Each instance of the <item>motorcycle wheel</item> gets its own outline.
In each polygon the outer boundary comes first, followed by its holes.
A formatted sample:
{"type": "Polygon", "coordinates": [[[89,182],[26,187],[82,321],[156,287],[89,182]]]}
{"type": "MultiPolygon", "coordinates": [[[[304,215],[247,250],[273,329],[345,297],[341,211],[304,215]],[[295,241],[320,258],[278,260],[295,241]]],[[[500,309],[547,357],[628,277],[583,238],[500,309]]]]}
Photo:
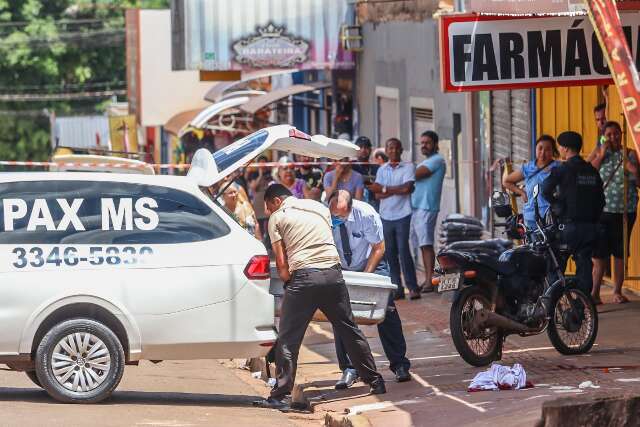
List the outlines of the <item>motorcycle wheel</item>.
{"type": "Polygon", "coordinates": [[[473,285],[464,289],[458,293],[452,305],[450,315],[450,326],[452,338],[456,349],[464,360],[471,365],[479,367],[487,365],[500,358],[502,347],[502,337],[498,329],[494,327],[485,329],[474,335],[471,326],[475,313],[481,309],[491,310],[490,299],[486,291],[473,285]]]}
{"type": "Polygon", "coordinates": [[[567,355],[582,354],[588,352],[594,344],[598,329],[598,312],[591,298],[579,289],[573,288],[565,288],[554,296],[551,301],[552,312],[547,331],[549,339],[558,352],[567,355]]]}

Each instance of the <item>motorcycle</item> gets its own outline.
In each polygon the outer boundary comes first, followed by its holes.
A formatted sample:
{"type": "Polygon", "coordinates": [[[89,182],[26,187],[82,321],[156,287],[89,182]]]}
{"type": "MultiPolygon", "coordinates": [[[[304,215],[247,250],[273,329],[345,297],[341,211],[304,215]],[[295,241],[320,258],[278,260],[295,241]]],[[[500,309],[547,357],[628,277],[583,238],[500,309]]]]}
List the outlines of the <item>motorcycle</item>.
{"type": "Polygon", "coordinates": [[[496,191],[491,198],[491,208],[499,218],[506,218],[505,223],[493,225],[504,227],[509,238],[523,240],[522,244],[515,246],[510,240],[498,239],[451,243],[437,254],[439,267],[435,271],[441,275],[434,280],[439,292],[456,291],[450,313],[450,330],[456,349],[465,361],[474,366],[484,366],[502,358],[503,343],[508,335],[517,334],[523,337],[540,334],[546,331],[551,342],[558,352],[566,355],[587,353],[597,337],[598,314],[591,297],[577,288],[574,278],[563,274],[568,254],[558,235],[559,227],[550,211],[543,218],[540,214],[537,200],[539,189],[538,185],[533,190],[536,221],[535,229],[527,229],[520,216],[513,213],[507,193],[496,191]]]}

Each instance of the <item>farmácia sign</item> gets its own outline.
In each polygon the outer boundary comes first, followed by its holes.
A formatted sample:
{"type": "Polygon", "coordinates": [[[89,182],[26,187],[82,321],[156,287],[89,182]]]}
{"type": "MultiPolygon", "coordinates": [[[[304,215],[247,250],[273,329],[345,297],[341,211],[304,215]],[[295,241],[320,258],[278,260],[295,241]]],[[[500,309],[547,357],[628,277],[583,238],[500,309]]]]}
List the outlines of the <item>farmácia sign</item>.
{"type": "MultiPolygon", "coordinates": [[[[440,18],[440,31],[441,77],[443,90],[449,92],[559,86],[605,84],[612,82],[606,60],[590,22],[587,16],[507,16],[445,15],[440,18]]],[[[639,41],[640,13],[622,13],[621,18],[626,39],[636,60],[636,68],[640,64],[639,41]]]]}

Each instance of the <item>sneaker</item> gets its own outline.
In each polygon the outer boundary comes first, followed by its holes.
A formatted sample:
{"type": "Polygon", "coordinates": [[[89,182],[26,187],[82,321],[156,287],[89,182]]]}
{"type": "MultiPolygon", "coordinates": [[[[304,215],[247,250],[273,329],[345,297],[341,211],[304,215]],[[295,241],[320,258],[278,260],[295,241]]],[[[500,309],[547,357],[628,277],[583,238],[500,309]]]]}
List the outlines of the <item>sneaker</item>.
{"type": "Polygon", "coordinates": [[[348,388],[352,386],[358,379],[357,372],[355,369],[345,369],[340,380],[335,384],[335,390],[343,390],[348,388]]]}

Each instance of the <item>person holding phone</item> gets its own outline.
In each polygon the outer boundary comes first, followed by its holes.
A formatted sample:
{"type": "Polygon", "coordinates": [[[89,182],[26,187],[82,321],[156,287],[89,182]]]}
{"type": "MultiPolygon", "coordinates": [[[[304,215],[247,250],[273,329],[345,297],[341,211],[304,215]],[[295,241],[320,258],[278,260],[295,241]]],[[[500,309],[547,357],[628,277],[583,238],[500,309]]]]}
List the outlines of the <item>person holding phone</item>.
{"type": "Polygon", "coordinates": [[[336,164],[335,169],[325,174],[323,182],[327,200],[331,197],[333,193],[339,190],[346,190],[357,200],[363,200],[364,184],[363,176],[359,173],[352,169],[349,158],[343,158],[336,164]]]}
{"type": "Polygon", "coordinates": [[[369,188],[375,181],[376,174],[379,167],[378,164],[370,163],[370,159],[372,150],[372,144],[369,138],[365,136],[360,136],[354,142],[360,149],[358,153],[357,160],[358,163],[352,166],[353,170],[361,174],[363,177],[365,187],[362,200],[374,207],[377,212],[379,208],[379,202],[376,200],[375,195],[369,188]]]}
{"type": "Polygon", "coordinates": [[[638,156],[634,150],[629,150],[625,160],[622,139],[622,129],[619,123],[612,121],[605,123],[605,132],[606,142],[597,151],[591,163],[599,172],[602,180],[606,203],[599,225],[599,234],[598,243],[594,252],[594,259],[593,278],[594,282],[593,297],[596,304],[601,303],[600,294],[600,287],[606,266],[610,261],[610,257],[613,256],[613,271],[614,287],[613,302],[618,303],[624,303],[629,301],[622,293],[622,287],[624,280],[624,252],[625,238],[628,244],[636,217],[638,198],[637,186],[640,185],[640,168],[638,164],[638,156]],[[624,218],[625,214],[627,225],[626,236],[624,232],[624,218]],[[627,183],[625,195],[625,179],[627,183]]]}

